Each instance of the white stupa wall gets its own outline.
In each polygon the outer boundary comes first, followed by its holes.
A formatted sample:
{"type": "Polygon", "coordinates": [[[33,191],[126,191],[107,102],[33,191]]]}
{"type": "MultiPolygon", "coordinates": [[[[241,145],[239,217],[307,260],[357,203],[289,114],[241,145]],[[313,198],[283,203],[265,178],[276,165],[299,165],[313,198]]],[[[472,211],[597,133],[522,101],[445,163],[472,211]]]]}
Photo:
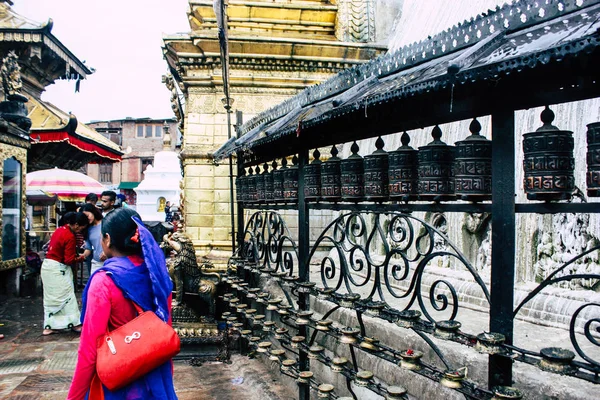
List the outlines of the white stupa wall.
{"type": "Polygon", "coordinates": [[[165,201],[169,201],[171,205],[179,205],[180,187],[180,183],[182,176],[179,157],[178,154],[172,151],[165,150],[155,154],[153,165],[148,166],[144,174],[144,180],[134,189],[137,194],[137,211],[145,222],[165,220],[165,212],[161,208],[161,198],[165,201]]]}

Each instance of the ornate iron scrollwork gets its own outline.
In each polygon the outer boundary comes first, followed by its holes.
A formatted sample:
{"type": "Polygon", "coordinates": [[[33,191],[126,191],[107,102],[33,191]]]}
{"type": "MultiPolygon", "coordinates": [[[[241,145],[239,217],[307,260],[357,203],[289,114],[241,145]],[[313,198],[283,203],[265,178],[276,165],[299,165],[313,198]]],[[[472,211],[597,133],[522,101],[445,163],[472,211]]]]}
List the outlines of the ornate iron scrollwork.
{"type": "Polygon", "coordinates": [[[461,267],[470,273],[489,302],[489,292],[483,281],[475,269],[455,245],[439,230],[425,221],[409,214],[377,212],[350,212],[337,218],[327,227],[316,241],[310,254],[310,260],[319,246],[333,246],[330,254],[321,261],[321,283],[324,288],[333,288],[335,293],[361,294],[362,298],[361,304],[368,304],[377,301],[384,302],[386,308],[395,308],[389,304],[391,299],[406,299],[403,311],[417,306],[429,322],[437,322],[433,312],[445,312],[444,320],[454,320],[459,308],[457,292],[449,280],[439,279],[432,282],[428,291],[424,292],[423,273],[433,261],[445,258],[450,259],[455,269],[461,267]],[[441,249],[435,244],[444,241],[449,250],[441,249]]]}

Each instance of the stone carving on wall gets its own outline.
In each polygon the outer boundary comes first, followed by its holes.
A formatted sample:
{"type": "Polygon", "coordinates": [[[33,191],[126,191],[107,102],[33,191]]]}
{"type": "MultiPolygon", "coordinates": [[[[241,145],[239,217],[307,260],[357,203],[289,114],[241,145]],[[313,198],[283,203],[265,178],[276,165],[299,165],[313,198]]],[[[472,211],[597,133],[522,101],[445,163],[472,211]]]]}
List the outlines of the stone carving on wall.
{"type": "Polygon", "coordinates": [[[466,256],[475,266],[477,271],[485,275],[490,273],[491,269],[491,214],[487,213],[465,213],[465,217],[462,230],[463,250],[466,256]]]}
{"type": "Polygon", "coordinates": [[[342,0],[338,2],[338,9],[336,31],[336,36],[339,40],[349,42],[375,42],[375,0],[342,0]]]}
{"type": "Polygon", "coordinates": [[[19,96],[22,88],[22,83],[20,71],[20,67],[18,63],[18,57],[14,51],[10,51],[6,57],[2,61],[2,66],[0,70],[0,74],[2,77],[2,82],[5,98],[8,99],[17,95],[19,96]]]}
{"type": "MultiPolygon", "coordinates": [[[[552,229],[538,233],[538,242],[536,250],[537,260],[534,266],[536,273],[536,281],[541,282],[557,269],[578,255],[600,244],[600,240],[589,231],[590,214],[568,214],[564,213],[552,216],[552,229]]],[[[600,274],[599,252],[595,251],[579,259],[564,270],[556,277],[575,274],[600,274]]],[[[598,281],[593,279],[576,279],[559,283],[560,287],[571,289],[598,289],[598,281]]]]}
{"type": "Polygon", "coordinates": [[[168,75],[163,75],[162,80],[165,85],[171,93],[170,97],[171,107],[178,122],[180,131],[183,132],[184,126],[184,121],[183,108],[180,101],[178,92],[177,91],[176,82],[171,74],[166,74],[168,75]]]}

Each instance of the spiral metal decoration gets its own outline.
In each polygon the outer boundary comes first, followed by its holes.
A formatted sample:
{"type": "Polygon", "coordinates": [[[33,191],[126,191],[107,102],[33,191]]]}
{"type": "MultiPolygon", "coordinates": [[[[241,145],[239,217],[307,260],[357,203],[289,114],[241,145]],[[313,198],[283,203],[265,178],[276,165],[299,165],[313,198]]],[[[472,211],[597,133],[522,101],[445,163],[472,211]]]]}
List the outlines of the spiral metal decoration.
{"type": "Polygon", "coordinates": [[[293,276],[298,262],[298,256],[296,243],[294,242],[286,225],[280,214],[270,211],[258,211],[249,218],[244,231],[244,244],[240,246],[241,252],[240,257],[249,262],[254,263],[256,267],[267,272],[285,272],[286,275],[293,276]]]}
{"type": "Polygon", "coordinates": [[[427,291],[422,279],[425,272],[432,262],[442,258],[448,258],[455,268],[461,268],[467,270],[481,289],[489,304],[490,299],[488,289],[476,270],[456,246],[452,244],[445,234],[424,220],[408,214],[385,212],[354,211],[342,215],[330,223],[316,241],[310,253],[309,260],[314,259],[317,248],[327,246],[331,248],[329,255],[323,258],[320,263],[321,284],[325,288],[333,288],[336,292],[352,294],[360,292],[365,303],[372,301],[383,301],[388,308],[392,308],[388,302],[393,298],[406,300],[404,310],[417,307],[430,322],[435,322],[434,313],[448,312],[452,321],[457,315],[459,304],[457,291],[448,280],[440,279],[433,281],[427,291]],[[447,245],[443,249],[436,248],[435,244],[442,241],[447,245]]]}

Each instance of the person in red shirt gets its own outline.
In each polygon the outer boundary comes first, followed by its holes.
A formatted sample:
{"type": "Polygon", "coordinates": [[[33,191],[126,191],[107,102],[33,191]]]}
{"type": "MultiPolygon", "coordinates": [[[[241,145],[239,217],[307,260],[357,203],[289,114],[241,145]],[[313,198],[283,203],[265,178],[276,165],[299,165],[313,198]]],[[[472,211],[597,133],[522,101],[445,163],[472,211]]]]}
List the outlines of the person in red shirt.
{"type": "Polygon", "coordinates": [[[44,326],[43,335],[49,335],[55,333],[59,330],[70,328],[77,332],[81,332],[80,313],[74,290],[72,265],[83,260],[83,256],[77,256],[75,234],[81,232],[86,229],[89,223],[88,217],[82,213],[69,213],[66,217],[66,224],[58,228],[52,235],[46,255],[41,270],[41,275],[43,286],[44,326]]]}

